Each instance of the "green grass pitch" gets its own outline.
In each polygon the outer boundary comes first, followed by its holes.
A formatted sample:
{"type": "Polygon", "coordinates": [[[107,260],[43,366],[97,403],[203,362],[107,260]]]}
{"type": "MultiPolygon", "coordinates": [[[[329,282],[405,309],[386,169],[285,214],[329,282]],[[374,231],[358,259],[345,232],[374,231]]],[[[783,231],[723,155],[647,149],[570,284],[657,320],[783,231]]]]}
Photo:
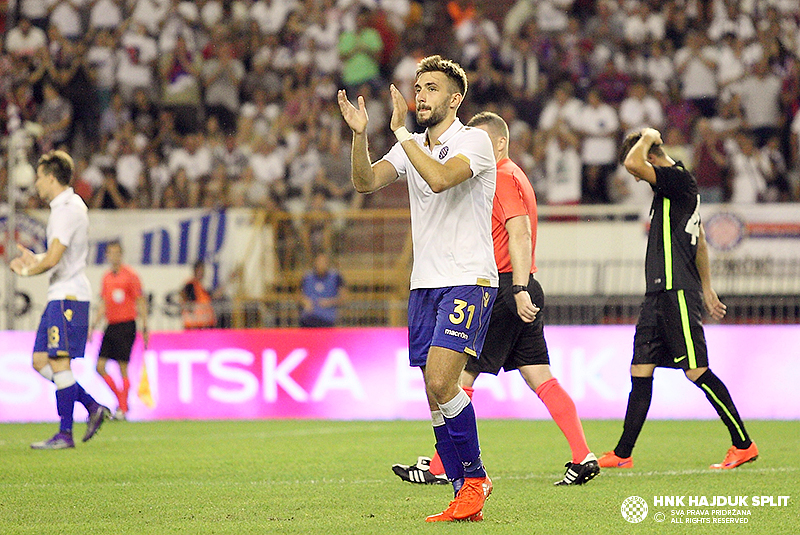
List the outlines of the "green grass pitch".
{"type": "MultiPolygon", "coordinates": [[[[452,497],[450,486],[423,486],[401,482],[389,469],[394,462],[412,463],[419,454],[431,454],[432,433],[426,421],[343,422],[282,420],[209,422],[172,421],[141,423],[108,421],[93,440],[68,451],[31,451],[28,443],[49,437],[55,430],[55,424],[0,424],[0,534],[326,534],[424,534],[431,533],[520,534],[735,533],[800,534],[800,468],[800,422],[747,421],[748,428],[761,450],[759,460],[731,471],[710,471],[708,464],[721,461],[728,446],[726,428],[718,421],[647,421],[634,455],[634,470],[606,470],[584,487],[553,487],[568,459],[568,445],[552,421],[479,420],[483,457],[496,486],[481,523],[425,524],[424,517],[444,509],[452,497]],[[653,507],[653,496],[790,496],[789,506],[738,507],[750,511],[747,524],[672,524],[673,510],[699,509],[693,507],[653,507]],[[628,523],[619,512],[623,500],[633,495],[643,497],[651,507],[647,518],[639,524],[628,523]],[[665,522],[654,522],[656,512],[664,512],[665,522]]],[[[587,421],[583,423],[590,446],[599,454],[612,448],[621,430],[620,421],[587,421]]],[[[86,427],[78,423],[74,432],[79,439],[86,427]]]]}

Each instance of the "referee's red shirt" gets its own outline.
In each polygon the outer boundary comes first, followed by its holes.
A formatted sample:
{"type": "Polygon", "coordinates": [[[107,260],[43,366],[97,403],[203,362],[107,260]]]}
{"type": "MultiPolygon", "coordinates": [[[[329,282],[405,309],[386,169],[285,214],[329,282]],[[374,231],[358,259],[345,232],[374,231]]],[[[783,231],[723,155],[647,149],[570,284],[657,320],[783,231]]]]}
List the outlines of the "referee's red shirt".
{"type": "Polygon", "coordinates": [[[492,233],[495,257],[499,273],[512,273],[512,267],[508,248],[509,236],[505,226],[506,221],[516,216],[528,215],[530,220],[532,247],[531,273],[535,273],[537,269],[535,265],[535,250],[537,235],[537,227],[538,217],[535,193],[525,173],[510,159],[506,158],[497,163],[496,193],[493,201],[492,222],[492,233]]]}
{"type": "Polygon", "coordinates": [[[110,271],[105,274],[102,283],[101,297],[105,304],[106,319],[108,324],[115,324],[135,320],[137,315],[136,301],[142,294],[141,282],[137,274],[129,266],[122,265],[117,273],[110,271]]]}

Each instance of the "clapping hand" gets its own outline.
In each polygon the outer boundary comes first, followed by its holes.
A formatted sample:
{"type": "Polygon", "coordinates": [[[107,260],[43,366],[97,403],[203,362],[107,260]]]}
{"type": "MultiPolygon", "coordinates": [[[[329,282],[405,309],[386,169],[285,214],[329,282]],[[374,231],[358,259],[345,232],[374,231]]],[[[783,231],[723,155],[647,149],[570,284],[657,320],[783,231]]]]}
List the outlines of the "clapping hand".
{"type": "Polygon", "coordinates": [[[361,134],[365,131],[369,119],[367,113],[365,103],[363,96],[357,96],[358,108],[352,105],[347,98],[345,90],[338,90],[338,102],[343,118],[351,129],[356,134],[361,134]]]}

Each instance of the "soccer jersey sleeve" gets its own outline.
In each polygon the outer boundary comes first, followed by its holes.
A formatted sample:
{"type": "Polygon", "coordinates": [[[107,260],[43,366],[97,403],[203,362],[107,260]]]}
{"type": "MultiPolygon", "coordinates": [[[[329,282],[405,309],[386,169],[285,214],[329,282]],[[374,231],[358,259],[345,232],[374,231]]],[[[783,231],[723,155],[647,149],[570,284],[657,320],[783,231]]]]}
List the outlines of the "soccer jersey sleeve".
{"type": "Polygon", "coordinates": [[[654,170],[656,175],[656,184],[655,189],[663,196],[673,200],[692,199],[696,198],[697,190],[696,181],[690,173],[679,163],[673,166],[667,167],[654,166],[654,170]]]}
{"type": "Polygon", "coordinates": [[[406,173],[406,166],[408,159],[400,143],[398,141],[381,160],[383,161],[387,161],[393,165],[399,176],[404,176],[406,173]]]}
{"type": "Polygon", "coordinates": [[[131,294],[134,300],[138,299],[139,297],[143,295],[143,292],[140,278],[138,276],[133,270],[129,270],[130,278],[130,284],[131,294]]]}
{"type": "Polygon", "coordinates": [[[487,133],[481,129],[473,128],[469,128],[468,135],[464,136],[459,145],[456,157],[460,157],[469,163],[473,177],[480,176],[490,176],[495,168],[496,164],[490,140],[487,133]]]}
{"type": "Polygon", "coordinates": [[[48,224],[48,248],[54,241],[57,238],[61,244],[68,248],[78,227],[72,213],[68,210],[60,209],[51,212],[50,218],[48,224]]]}
{"type": "Polygon", "coordinates": [[[513,174],[498,167],[495,197],[496,202],[494,208],[497,219],[504,223],[511,218],[527,214],[522,194],[518,183],[513,174]]]}

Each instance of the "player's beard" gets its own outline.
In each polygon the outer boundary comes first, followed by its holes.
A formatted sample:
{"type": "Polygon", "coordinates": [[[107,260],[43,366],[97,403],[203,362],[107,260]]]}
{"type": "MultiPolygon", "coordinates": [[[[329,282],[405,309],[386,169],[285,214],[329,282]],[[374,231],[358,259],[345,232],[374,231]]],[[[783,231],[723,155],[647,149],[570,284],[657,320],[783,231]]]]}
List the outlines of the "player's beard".
{"type": "Polygon", "coordinates": [[[447,102],[444,102],[436,107],[430,109],[430,114],[425,120],[420,117],[419,107],[416,112],[416,118],[418,125],[427,128],[433,127],[441,122],[446,118],[448,109],[447,102]]]}

